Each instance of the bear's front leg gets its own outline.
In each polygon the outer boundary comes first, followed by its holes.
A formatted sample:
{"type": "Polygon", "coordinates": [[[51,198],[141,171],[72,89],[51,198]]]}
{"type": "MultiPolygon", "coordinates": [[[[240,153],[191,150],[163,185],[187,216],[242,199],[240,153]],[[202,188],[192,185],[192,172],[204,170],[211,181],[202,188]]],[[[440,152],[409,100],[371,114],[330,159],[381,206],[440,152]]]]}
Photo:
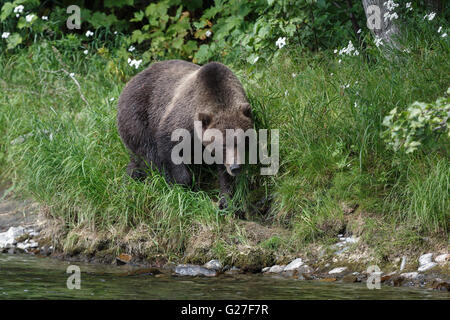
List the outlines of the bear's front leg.
{"type": "Polygon", "coordinates": [[[165,131],[161,131],[157,133],[156,139],[157,141],[158,159],[160,160],[161,166],[164,171],[166,176],[166,180],[171,183],[175,183],[187,186],[190,186],[192,183],[192,176],[186,164],[182,163],[178,164],[174,164],[172,160],[172,150],[176,142],[171,141],[171,134],[165,131]]]}
{"type": "Polygon", "coordinates": [[[170,175],[172,180],[176,183],[179,184],[187,186],[191,186],[192,182],[192,176],[189,170],[185,164],[173,165],[175,164],[171,163],[170,175]]]}
{"type": "Polygon", "coordinates": [[[231,199],[232,195],[232,189],[233,177],[232,177],[228,174],[224,165],[218,165],[219,182],[220,186],[220,192],[219,209],[224,209],[228,207],[228,202],[227,204],[228,199],[231,199]]]}

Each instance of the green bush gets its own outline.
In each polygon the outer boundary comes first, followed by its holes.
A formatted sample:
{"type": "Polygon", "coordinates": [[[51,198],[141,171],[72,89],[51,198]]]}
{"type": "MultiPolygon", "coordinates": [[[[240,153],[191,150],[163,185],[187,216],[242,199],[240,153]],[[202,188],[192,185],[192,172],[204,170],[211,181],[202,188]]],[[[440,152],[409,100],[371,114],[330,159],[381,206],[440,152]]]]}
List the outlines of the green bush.
{"type": "Polygon", "coordinates": [[[450,87],[445,97],[437,99],[435,103],[431,103],[415,102],[408,107],[405,111],[399,112],[396,107],[390,111],[388,116],[384,117],[383,124],[389,128],[383,132],[382,136],[388,144],[395,151],[402,150],[408,153],[414,152],[424,141],[428,141],[434,138],[435,141],[442,137],[443,141],[448,143],[450,136],[450,123],[448,120],[450,116],[450,87]]]}

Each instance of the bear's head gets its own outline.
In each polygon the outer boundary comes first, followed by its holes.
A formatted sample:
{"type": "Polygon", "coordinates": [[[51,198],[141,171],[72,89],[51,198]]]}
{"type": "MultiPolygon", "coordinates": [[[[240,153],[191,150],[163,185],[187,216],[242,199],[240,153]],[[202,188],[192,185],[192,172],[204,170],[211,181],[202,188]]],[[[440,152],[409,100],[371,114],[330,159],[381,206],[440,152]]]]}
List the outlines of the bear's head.
{"type": "MultiPolygon", "coordinates": [[[[253,129],[253,123],[250,104],[246,103],[240,103],[233,107],[226,110],[220,111],[214,113],[208,112],[197,112],[195,121],[201,121],[201,133],[197,132],[203,137],[202,141],[203,145],[207,148],[212,146],[215,139],[216,134],[221,135],[222,139],[223,163],[227,171],[231,176],[235,176],[239,174],[245,161],[245,156],[240,152],[245,149],[245,136],[241,135],[249,129],[253,129]],[[229,134],[228,142],[232,142],[227,144],[227,134],[229,134]],[[234,129],[231,132],[226,129],[234,129]],[[234,137],[230,134],[234,132],[234,137]]],[[[212,153],[214,156],[214,149],[212,153]]]]}

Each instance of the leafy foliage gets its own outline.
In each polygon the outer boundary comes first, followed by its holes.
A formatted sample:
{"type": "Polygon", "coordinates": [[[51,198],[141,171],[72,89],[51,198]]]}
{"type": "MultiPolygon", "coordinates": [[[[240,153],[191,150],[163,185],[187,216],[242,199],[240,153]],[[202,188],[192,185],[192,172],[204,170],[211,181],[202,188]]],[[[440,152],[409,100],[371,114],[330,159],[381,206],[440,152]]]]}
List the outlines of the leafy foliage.
{"type": "Polygon", "coordinates": [[[441,137],[444,139],[450,139],[450,125],[449,121],[450,113],[450,88],[448,88],[446,96],[438,99],[433,103],[414,102],[404,111],[398,111],[396,107],[390,111],[388,116],[384,117],[383,124],[389,128],[381,134],[385,140],[395,151],[402,150],[407,153],[411,153],[417,150],[420,145],[425,141],[430,141],[433,137],[437,139],[441,137]]]}

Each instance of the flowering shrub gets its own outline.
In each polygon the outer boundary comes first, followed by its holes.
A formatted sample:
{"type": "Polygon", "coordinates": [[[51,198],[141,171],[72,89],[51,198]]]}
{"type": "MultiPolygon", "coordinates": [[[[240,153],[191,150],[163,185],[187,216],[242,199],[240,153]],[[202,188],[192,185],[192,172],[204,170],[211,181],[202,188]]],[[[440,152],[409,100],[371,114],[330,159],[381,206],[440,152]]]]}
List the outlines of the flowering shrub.
{"type": "MultiPolygon", "coordinates": [[[[0,48],[10,50],[27,45],[42,38],[61,39],[70,44],[70,50],[77,46],[85,55],[96,52],[103,55],[107,52],[117,59],[136,69],[155,60],[180,58],[198,63],[204,63],[211,60],[217,60],[226,62],[245,61],[250,64],[270,62],[287,47],[295,46],[297,50],[311,49],[316,50],[335,48],[344,43],[348,43],[347,47],[338,50],[340,56],[357,56],[360,52],[359,41],[355,42],[356,38],[364,39],[368,32],[366,28],[366,18],[360,1],[349,1],[343,2],[319,0],[256,0],[252,1],[226,0],[210,2],[201,0],[162,0],[149,3],[132,0],[101,0],[90,1],[81,6],[81,30],[68,30],[66,26],[67,13],[62,1],[61,6],[50,2],[41,2],[37,0],[15,0],[6,2],[1,6],[0,21],[1,29],[0,48]],[[349,20],[349,15],[353,16],[353,21],[349,20]]],[[[383,18],[390,21],[400,18],[405,19],[405,14],[417,7],[408,2],[406,4],[389,0],[384,3],[388,10],[383,18]]],[[[417,12],[422,23],[434,24],[438,16],[435,12],[417,12]]],[[[441,25],[437,33],[442,38],[447,37],[446,27],[441,25]]],[[[374,38],[376,48],[384,45],[382,38],[374,38]]]]}
{"type": "Polygon", "coordinates": [[[385,117],[383,123],[388,129],[381,134],[383,138],[394,151],[402,150],[407,153],[411,153],[417,150],[420,145],[425,141],[429,140],[434,137],[438,138],[442,137],[448,141],[450,138],[450,125],[449,121],[450,113],[450,87],[448,89],[445,97],[440,98],[434,103],[413,102],[405,111],[399,112],[396,107],[390,111],[389,115],[385,117]]]}

